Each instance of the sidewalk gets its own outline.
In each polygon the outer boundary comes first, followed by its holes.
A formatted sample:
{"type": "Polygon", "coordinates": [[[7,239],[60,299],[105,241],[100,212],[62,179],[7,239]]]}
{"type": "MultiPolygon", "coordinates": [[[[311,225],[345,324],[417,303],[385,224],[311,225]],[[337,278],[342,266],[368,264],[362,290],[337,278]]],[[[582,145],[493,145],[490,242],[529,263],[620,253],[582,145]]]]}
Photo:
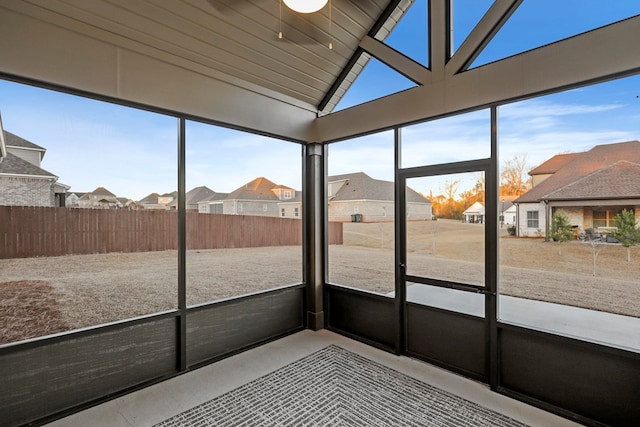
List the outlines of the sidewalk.
{"type": "MultiPolygon", "coordinates": [[[[640,318],[620,315],[563,305],[507,296],[499,296],[499,321],[561,335],[616,347],[640,353],[640,318]]],[[[431,286],[414,284],[407,287],[407,301],[459,312],[479,317],[484,317],[484,295],[431,286]]]]}

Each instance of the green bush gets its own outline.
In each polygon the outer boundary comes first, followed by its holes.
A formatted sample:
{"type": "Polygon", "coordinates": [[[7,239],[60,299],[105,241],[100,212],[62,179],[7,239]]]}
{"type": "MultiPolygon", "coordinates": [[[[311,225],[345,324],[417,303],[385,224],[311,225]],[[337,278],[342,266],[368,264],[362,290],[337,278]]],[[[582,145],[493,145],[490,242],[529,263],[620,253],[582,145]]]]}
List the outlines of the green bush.
{"type": "Polygon", "coordinates": [[[553,241],[564,242],[571,240],[573,236],[573,233],[569,219],[562,211],[558,211],[553,214],[551,227],[550,230],[550,237],[553,241]]]}
{"type": "Polygon", "coordinates": [[[611,235],[623,246],[627,248],[627,261],[631,262],[631,256],[630,247],[640,243],[640,230],[636,224],[635,214],[633,210],[624,210],[616,215],[613,221],[613,225],[618,229],[611,235]]]}

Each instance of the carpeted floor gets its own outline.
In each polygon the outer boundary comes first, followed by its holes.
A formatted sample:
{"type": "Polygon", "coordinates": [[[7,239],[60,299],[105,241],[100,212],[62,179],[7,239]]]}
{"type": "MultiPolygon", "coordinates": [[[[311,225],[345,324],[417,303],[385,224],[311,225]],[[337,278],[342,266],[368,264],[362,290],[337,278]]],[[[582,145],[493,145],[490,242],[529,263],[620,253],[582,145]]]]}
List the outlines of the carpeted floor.
{"type": "Polygon", "coordinates": [[[159,423],[155,427],[200,426],[439,426],[445,427],[464,426],[521,427],[525,424],[417,380],[337,346],[332,345],[317,352],[209,401],[159,423]]]}

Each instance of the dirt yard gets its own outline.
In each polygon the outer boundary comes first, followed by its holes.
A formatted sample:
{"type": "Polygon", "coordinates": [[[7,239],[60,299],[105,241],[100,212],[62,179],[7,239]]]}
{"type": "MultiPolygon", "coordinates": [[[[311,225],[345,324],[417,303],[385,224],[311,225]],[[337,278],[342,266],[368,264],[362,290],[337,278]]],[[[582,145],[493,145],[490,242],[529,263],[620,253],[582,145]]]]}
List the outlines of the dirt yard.
{"type": "MultiPolygon", "coordinates": [[[[175,308],[177,304],[177,251],[140,253],[122,253],[0,260],[0,343],[129,318],[175,308]]],[[[600,245],[594,278],[592,247],[577,241],[560,244],[536,239],[506,237],[506,230],[501,230],[500,247],[500,294],[553,302],[640,317],[640,247],[632,248],[631,263],[626,262],[626,249],[618,245],[600,245]]],[[[270,247],[189,251],[187,255],[187,301],[191,305],[301,282],[301,247],[270,247]]],[[[484,241],[482,225],[440,220],[408,223],[408,273],[475,284],[483,284],[484,241]]],[[[393,224],[346,223],[344,229],[344,245],[329,247],[329,281],[381,293],[393,292],[394,280],[393,224]]]]}

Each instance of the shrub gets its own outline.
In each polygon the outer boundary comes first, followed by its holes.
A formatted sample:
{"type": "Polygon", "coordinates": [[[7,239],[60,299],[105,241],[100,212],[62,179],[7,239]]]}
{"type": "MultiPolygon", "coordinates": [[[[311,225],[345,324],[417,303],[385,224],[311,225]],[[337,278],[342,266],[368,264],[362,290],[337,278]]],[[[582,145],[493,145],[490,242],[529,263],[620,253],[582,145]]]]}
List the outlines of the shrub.
{"type": "Polygon", "coordinates": [[[623,246],[627,248],[627,262],[630,262],[630,247],[640,243],[640,230],[636,224],[635,214],[633,210],[625,210],[616,215],[613,221],[613,225],[618,229],[611,235],[623,246]]]}
{"type": "MultiPolygon", "coordinates": [[[[572,239],[573,235],[572,227],[567,216],[561,211],[558,211],[553,214],[549,237],[554,241],[561,243],[566,242],[572,239]]],[[[558,250],[559,255],[561,255],[561,248],[559,245],[558,250]]]]}

